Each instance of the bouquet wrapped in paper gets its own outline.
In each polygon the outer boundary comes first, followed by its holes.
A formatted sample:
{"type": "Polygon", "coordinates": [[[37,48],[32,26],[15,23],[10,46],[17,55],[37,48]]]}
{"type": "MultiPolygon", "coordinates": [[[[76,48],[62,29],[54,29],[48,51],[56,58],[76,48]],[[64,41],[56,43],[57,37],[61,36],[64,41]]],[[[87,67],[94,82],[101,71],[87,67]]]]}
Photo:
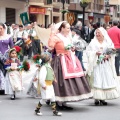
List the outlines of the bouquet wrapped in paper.
{"type": "Polygon", "coordinates": [[[114,55],[115,54],[116,56],[116,50],[112,48],[107,48],[105,52],[98,56],[97,64],[103,63],[101,62],[106,59],[106,55],[114,55]]]}

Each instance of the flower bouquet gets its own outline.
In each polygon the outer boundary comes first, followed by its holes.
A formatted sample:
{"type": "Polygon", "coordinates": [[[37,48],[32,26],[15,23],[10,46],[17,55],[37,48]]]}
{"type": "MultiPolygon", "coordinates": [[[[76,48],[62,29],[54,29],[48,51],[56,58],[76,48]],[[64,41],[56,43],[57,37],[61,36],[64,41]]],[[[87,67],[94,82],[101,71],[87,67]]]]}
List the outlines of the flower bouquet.
{"type": "Polygon", "coordinates": [[[97,64],[100,64],[104,59],[105,61],[106,55],[112,55],[116,54],[116,50],[112,48],[107,48],[105,52],[102,54],[98,56],[97,64]]]}
{"type": "Polygon", "coordinates": [[[33,60],[35,64],[36,63],[39,64],[40,56],[41,55],[37,54],[33,56],[33,60]]]}
{"type": "Polygon", "coordinates": [[[65,46],[65,50],[70,50],[73,46],[74,45],[68,44],[69,45],[65,46]]]}
{"type": "Polygon", "coordinates": [[[20,67],[19,65],[19,69],[22,70],[27,71],[25,72],[29,71],[30,67],[30,66],[29,62],[25,61],[24,61],[20,67]]]}
{"type": "Polygon", "coordinates": [[[116,49],[110,48],[108,48],[105,53],[107,55],[116,54],[117,50],[116,52],[116,49]]]}

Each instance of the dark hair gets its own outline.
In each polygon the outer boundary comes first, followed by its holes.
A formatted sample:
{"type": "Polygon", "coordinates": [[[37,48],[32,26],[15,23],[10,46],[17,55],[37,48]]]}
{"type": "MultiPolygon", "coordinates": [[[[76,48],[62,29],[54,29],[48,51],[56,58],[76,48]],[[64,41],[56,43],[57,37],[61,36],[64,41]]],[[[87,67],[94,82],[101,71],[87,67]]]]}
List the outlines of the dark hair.
{"type": "Polygon", "coordinates": [[[69,23],[65,22],[63,22],[59,28],[58,30],[61,32],[62,28],[65,28],[67,26],[65,25],[69,23]]]}
{"type": "Polygon", "coordinates": [[[116,20],[114,20],[113,23],[114,26],[117,26],[118,25],[118,21],[116,20]]]}
{"type": "Polygon", "coordinates": [[[51,25],[52,24],[48,24],[48,29],[51,25]]]}
{"type": "Polygon", "coordinates": [[[19,25],[19,27],[23,28],[23,25],[19,25]]]}
{"type": "Polygon", "coordinates": [[[2,23],[0,23],[0,27],[1,26],[5,29],[6,28],[4,24],[2,23]]]}
{"type": "Polygon", "coordinates": [[[14,48],[12,48],[9,53],[9,55],[14,51],[17,53],[16,49],[14,48]]]}
{"type": "Polygon", "coordinates": [[[100,26],[100,23],[98,21],[96,24],[97,28],[101,27],[100,26]]]}

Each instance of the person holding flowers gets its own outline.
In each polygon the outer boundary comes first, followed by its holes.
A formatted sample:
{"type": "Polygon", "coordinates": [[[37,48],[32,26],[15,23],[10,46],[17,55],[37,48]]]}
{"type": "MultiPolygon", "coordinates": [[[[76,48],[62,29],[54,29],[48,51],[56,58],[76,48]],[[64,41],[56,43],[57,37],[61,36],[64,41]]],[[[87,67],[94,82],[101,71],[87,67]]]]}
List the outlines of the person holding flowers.
{"type": "Polygon", "coordinates": [[[91,90],[87,80],[85,77],[80,61],[77,58],[72,51],[74,50],[73,46],[72,45],[72,38],[70,35],[70,26],[68,22],[64,21],[60,22],[61,23],[56,24],[56,26],[52,28],[52,32],[50,38],[48,42],[48,44],[51,49],[55,49],[56,53],[56,54],[53,59],[51,65],[55,73],[55,76],[57,80],[57,83],[53,84],[54,86],[56,99],[58,108],[64,110],[64,109],[69,110],[70,110],[74,109],[66,105],[66,102],[77,101],[91,98],[92,96],[91,90]]]}
{"type": "Polygon", "coordinates": [[[46,52],[44,53],[40,56],[40,58],[39,63],[41,67],[40,66],[39,76],[40,80],[39,78],[40,86],[41,94],[41,98],[35,110],[36,115],[37,115],[41,116],[42,114],[40,110],[41,110],[42,105],[46,100],[50,100],[52,109],[53,111],[53,115],[57,116],[61,116],[63,114],[59,112],[58,113],[56,106],[56,102],[54,90],[53,86],[53,82],[56,82],[56,78],[55,77],[54,72],[50,64],[51,58],[50,59],[50,54],[46,52]]]}
{"type": "Polygon", "coordinates": [[[97,29],[96,28],[94,39],[92,39],[92,40],[87,48],[88,62],[88,68],[87,73],[91,87],[93,91],[93,97],[95,100],[95,105],[107,105],[107,103],[105,100],[115,99],[119,97],[120,97],[120,85],[118,80],[117,77],[114,64],[115,64],[115,50],[114,45],[112,41],[108,35],[107,31],[102,27],[101,27],[97,29]]]}
{"type": "Polygon", "coordinates": [[[7,71],[5,85],[5,94],[10,94],[11,96],[11,100],[15,100],[15,96],[16,92],[18,92],[22,91],[22,76],[20,71],[23,69],[26,71],[28,71],[30,67],[28,63],[29,62],[24,61],[26,62],[22,62],[24,63],[21,65],[19,60],[17,56],[17,52],[15,48],[13,48],[9,50],[9,56],[8,60],[3,64],[5,64],[5,68],[7,71]]]}

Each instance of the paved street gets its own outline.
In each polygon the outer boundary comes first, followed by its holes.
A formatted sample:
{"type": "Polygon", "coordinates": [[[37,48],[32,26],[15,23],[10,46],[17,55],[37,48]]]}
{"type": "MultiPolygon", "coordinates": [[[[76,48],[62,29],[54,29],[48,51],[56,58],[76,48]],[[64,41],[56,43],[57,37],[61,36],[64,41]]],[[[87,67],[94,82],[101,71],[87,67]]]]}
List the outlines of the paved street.
{"type": "Polygon", "coordinates": [[[72,111],[62,111],[63,113],[62,117],[52,116],[52,111],[50,107],[51,106],[44,105],[41,110],[43,114],[43,116],[37,116],[34,114],[34,110],[37,103],[38,103],[39,99],[31,98],[27,95],[26,94],[27,89],[32,78],[32,74],[35,72],[33,63],[31,63],[31,68],[30,72],[26,73],[23,73],[24,88],[24,92],[20,95],[18,95],[16,100],[12,101],[10,100],[10,96],[6,95],[0,95],[0,120],[58,120],[56,119],[63,120],[68,120],[66,119],[73,120],[120,120],[120,98],[115,100],[110,100],[106,102],[108,102],[108,106],[96,106],[95,107],[94,102],[91,98],[91,100],[86,100],[79,102],[77,102],[67,103],[74,108],[72,111]]]}

